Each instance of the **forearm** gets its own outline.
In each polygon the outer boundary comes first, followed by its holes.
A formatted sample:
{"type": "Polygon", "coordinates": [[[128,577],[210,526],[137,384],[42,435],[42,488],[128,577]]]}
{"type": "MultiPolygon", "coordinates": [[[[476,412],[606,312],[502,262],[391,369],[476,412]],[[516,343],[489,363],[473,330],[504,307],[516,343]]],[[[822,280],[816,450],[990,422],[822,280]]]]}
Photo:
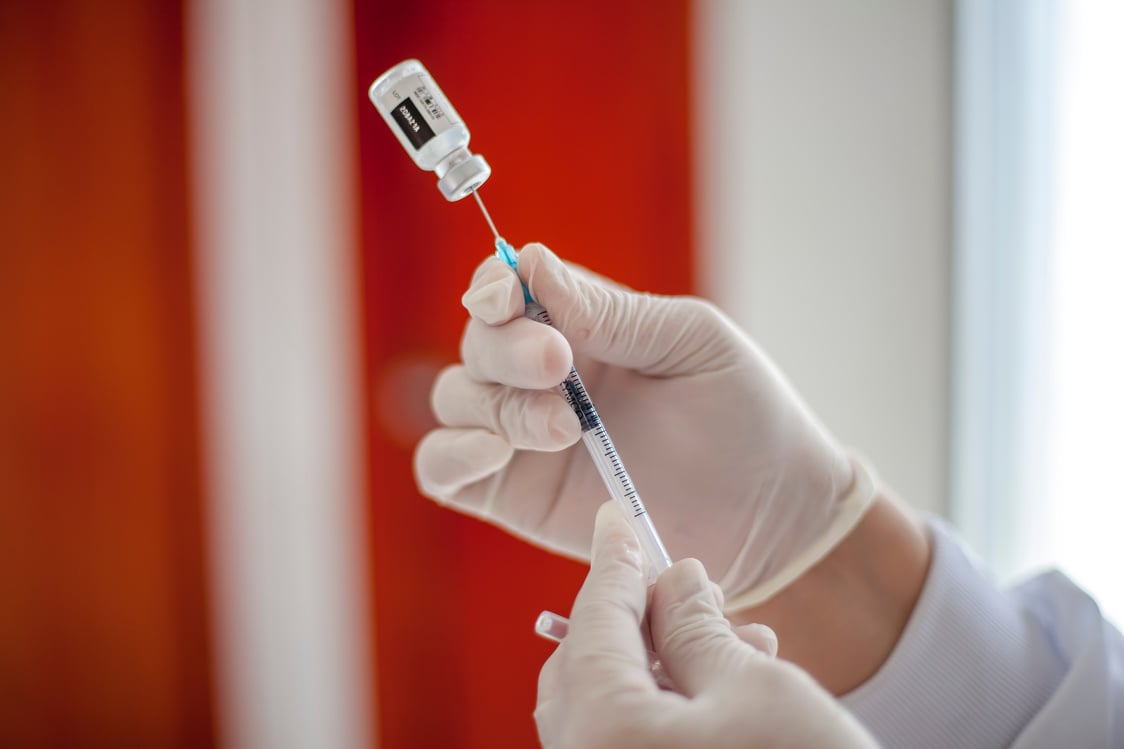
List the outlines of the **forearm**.
{"type": "Polygon", "coordinates": [[[841,695],[855,688],[874,675],[889,656],[902,633],[924,585],[931,554],[929,537],[921,522],[881,493],[856,528],[824,559],[779,594],[762,604],[730,616],[734,623],[760,622],[774,628],[780,643],[779,656],[804,668],[833,694],[841,695]]]}

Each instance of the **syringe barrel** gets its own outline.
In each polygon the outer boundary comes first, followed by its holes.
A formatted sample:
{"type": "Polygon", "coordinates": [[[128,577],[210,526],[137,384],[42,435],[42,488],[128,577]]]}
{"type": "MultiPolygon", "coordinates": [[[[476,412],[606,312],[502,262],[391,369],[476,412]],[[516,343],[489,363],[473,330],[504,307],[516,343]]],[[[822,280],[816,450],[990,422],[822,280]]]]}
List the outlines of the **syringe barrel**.
{"type": "MultiPolygon", "coordinates": [[[[650,583],[671,565],[671,560],[625,467],[576,369],[572,367],[569,374],[559,387],[561,393],[577,416],[582,430],[582,439],[612,499],[618,503],[636,534],[643,552],[648,560],[648,578],[650,583]]],[[[532,301],[526,303],[526,316],[548,325],[554,326],[548,313],[541,305],[532,301]]]]}
{"type": "MultiPolygon", "coordinates": [[[[637,537],[648,563],[647,576],[649,585],[654,583],[656,578],[671,565],[671,560],[642,501],[633,486],[630,478],[617,457],[605,427],[601,425],[594,430],[583,432],[582,439],[589,453],[613,499],[620,506],[637,537]],[[624,490],[622,485],[628,485],[628,489],[624,490]],[[609,452],[605,449],[608,444],[609,452]]],[[[576,370],[570,373],[576,375],[576,370]]]]}
{"type": "MultiPolygon", "coordinates": [[[[623,510],[639,541],[642,550],[649,562],[647,573],[649,585],[671,565],[671,560],[639,495],[602,421],[576,368],[572,367],[568,376],[559,386],[559,390],[578,418],[582,431],[582,439],[611,497],[623,510]]],[[[546,309],[534,300],[524,282],[525,316],[552,327],[553,323],[546,309]]],[[[513,247],[504,239],[497,237],[495,244],[497,257],[507,265],[518,275],[518,256],[513,247]]]]}

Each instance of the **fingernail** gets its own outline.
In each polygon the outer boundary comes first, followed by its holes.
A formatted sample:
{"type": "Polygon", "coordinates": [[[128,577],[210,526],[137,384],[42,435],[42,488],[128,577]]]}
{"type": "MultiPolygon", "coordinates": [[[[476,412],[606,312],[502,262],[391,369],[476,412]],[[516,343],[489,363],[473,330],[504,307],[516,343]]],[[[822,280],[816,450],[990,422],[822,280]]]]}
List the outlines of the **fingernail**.
{"type": "MultiPolygon", "coordinates": [[[[527,271],[527,283],[534,290],[536,279],[536,271],[545,272],[551,276],[562,276],[566,271],[565,265],[557,255],[543,245],[536,243],[526,245],[525,250],[533,248],[537,251],[531,254],[538,257],[538,261],[535,268],[527,271]]],[[[529,254],[521,257],[531,257],[529,254]]]]}
{"type": "Polygon", "coordinates": [[[559,257],[554,253],[543,245],[539,245],[543,262],[552,273],[559,273],[564,272],[565,266],[559,257]]]}
{"type": "Polygon", "coordinates": [[[520,372],[537,381],[545,378],[545,371],[547,367],[547,350],[549,343],[541,337],[528,335],[517,341],[512,348],[513,356],[513,361],[517,363],[520,372]]]}
{"type": "Polygon", "coordinates": [[[550,437],[552,444],[560,446],[570,446],[580,438],[580,426],[572,411],[568,408],[563,412],[553,413],[547,412],[546,430],[550,437]]]}
{"type": "Polygon", "coordinates": [[[717,583],[711,582],[711,589],[716,607],[720,611],[722,611],[724,607],[724,593],[721,587],[717,583]]]}
{"type": "Polygon", "coordinates": [[[476,289],[469,289],[462,297],[462,304],[471,314],[487,323],[499,322],[504,319],[514,280],[514,274],[508,274],[506,278],[501,278],[490,282],[476,289]]]}
{"type": "Polygon", "coordinates": [[[618,553],[632,561],[637,570],[644,570],[644,560],[636,536],[627,522],[622,511],[610,500],[600,507],[596,516],[591,553],[591,564],[598,559],[600,550],[611,550],[610,557],[618,553]]]}
{"type": "Polygon", "coordinates": [[[710,588],[710,582],[701,563],[697,560],[689,558],[677,563],[679,569],[675,575],[670,576],[668,582],[673,599],[681,601],[704,594],[711,598],[713,594],[710,588]]]}
{"type": "Polygon", "coordinates": [[[759,644],[761,650],[766,653],[771,657],[775,657],[778,651],[778,639],[774,630],[766,625],[758,623],[753,623],[745,625],[745,629],[753,632],[752,639],[759,644]]]}

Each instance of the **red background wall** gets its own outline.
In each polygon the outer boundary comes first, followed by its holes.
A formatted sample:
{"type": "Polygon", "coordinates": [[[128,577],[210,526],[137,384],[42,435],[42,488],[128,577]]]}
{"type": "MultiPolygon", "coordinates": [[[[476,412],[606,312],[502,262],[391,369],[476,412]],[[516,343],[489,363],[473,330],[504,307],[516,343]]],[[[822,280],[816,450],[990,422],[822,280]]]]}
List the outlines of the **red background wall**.
{"type": "Polygon", "coordinates": [[[0,2],[0,422],[0,747],[205,747],[214,744],[199,465],[183,85],[183,34],[180,2],[0,2]]]}
{"type": "MultiPolygon", "coordinates": [[[[199,442],[181,2],[0,2],[0,282],[0,747],[209,746],[215,744],[199,442]]],[[[553,3],[355,0],[356,91],[360,105],[361,241],[355,264],[363,288],[373,574],[375,710],[382,747],[504,747],[536,745],[532,715],[537,673],[552,647],[532,636],[532,621],[542,607],[567,612],[585,568],[532,548],[482,523],[442,510],[416,495],[409,465],[413,442],[427,426],[428,377],[454,358],[464,316],[458,300],[475,265],[491,251],[490,234],[472,202],[447,204],[429,174],[417,171],[365,98],[365,88],[382,70],[410,55],[425,61],[474,132],[473,148],[488,158],[496,173],[482,192],[502,232],[515,244],[541,239],[569,258],[643,289],[671,293],[691,291],[688,130],[688,9],[686,0],[553,3]]]]}
{"type": "MultiPolygon", "coordinates": [[[[367,366],[370,391],[371,522],[377,706],[381,746],[535,747],[532,715],[538,670],[553,646],[532,636],[533,619],[543,607],[566,613],[584,576],[584,567],[534,549],[484,524],[435,506],[416,493],[411,474],[411,446],[427,425],[427,381],[439,365],[454,361],[465,314],[458,301],[475,267],[491,250],[491,235],[472,200],[447,204],[436,189],[434,176],[415,167],[372,107],[360,109],[361,208],[367,366]]],[[[691,291],[688,63],[688,2],[678,1],[527,3],[503,1],[395,3],[355,0],[358,96],[379,73],[406,57],[417,57],[427,66],[473,132],[472,149],[488,158],[495,174],[481,192],[501,232],[516,246],[538,239],[565,256],[641,289],[670,293],[691,291]]]]}

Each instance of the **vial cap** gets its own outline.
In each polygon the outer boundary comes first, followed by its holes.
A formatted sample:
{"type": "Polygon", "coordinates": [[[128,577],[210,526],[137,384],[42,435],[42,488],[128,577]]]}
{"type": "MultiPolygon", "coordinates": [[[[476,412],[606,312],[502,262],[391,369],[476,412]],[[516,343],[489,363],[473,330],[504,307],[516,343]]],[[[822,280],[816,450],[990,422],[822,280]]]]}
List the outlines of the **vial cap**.
{"type": "Polygon", "coordinates": [[[457,201],[467,196],[475,189],[481,186],[491,176],[491,168],[483,157],[479,155],[474,155],[449,169],[438,181],[438,186],[441,192],[448,201],[457,201]]]}

